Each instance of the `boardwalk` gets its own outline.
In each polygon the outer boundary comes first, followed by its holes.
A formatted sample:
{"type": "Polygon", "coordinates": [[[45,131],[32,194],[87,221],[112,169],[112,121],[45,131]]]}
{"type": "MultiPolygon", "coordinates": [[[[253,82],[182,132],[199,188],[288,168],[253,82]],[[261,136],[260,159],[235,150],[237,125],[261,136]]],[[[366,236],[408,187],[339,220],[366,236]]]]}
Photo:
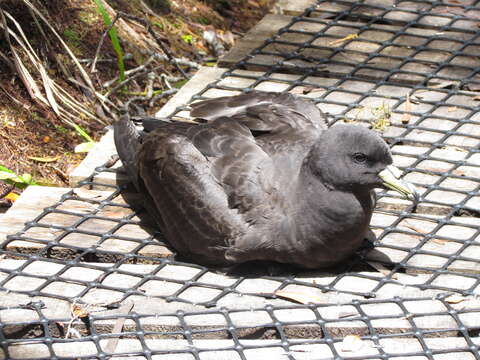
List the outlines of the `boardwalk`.
{"type": "Polygon", "coordinates": [[[356,122],[380,131],[391,146],[395,164],[407,171],[406,179],[416,184],[423,194],[417,208],[389,192],[382,192],[371,226],[377,238],[374,249],[366,249],[345,266],[327,271],[289,273],[282,276],[267,276],[264,272],[227,274],[171,259],[172,252],[148,223],[147,216],[130,208],[140,198],[129,186],[117,186],[126,180],[116,165],[107,169],[102,165],[116,152],[109,132],[70,177],[72,189],[30,187],[0,220],[0,239],[3,244],[0,272],[0,331],[3,337],[0,357],[16,359],[62,358],[169,359],[479,359],[480,293],[480,133],[479,107],[480,1],[396,1],[392,0],[282,1],[225,56],[216,68],[202,68],[157,115],[189,121],[188,104],[198,99],[237,94],[247,88],[272,91],[287,91],[311,98],[334,121],[356,122]],[[294,303],[292,299],[313,303],[308,305],[294,303]]]}

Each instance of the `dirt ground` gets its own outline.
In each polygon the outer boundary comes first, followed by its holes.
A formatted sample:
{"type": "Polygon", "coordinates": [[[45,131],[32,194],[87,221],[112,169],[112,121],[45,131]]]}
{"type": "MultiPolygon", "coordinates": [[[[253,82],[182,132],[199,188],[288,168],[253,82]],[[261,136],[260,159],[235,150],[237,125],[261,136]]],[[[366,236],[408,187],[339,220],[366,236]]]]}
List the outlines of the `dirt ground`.
{"type": "MultiPolygon", "coordinates": [[[[51,108],[33,100],[20,76],[4,57],[0,57],[0,164],[19,174],[30,173],[36,182],[44,185],[65,186],[70,172],[79,164],[86,154],[74,153],[75,146],[85,141],[74,128],[65,123],[51,108]]],[[[108,0],[105,4],[113,10],[149,20],[155,32],[174,57],[188,59],[200,65],[214,66],[219,54],[217,45],[226,50],[251,27],[259,21],[276,0],[108,0]],[[209,43],[203,38],[206,32],[217,34],[216,44],[209,43]]],[[[93,59],[106,26],[93,0],[52,0],[47,2],[32,1],[42,6],[42,12],[78,59],[93,59]]],[[[6,0],[0,4],[0,8],[9,14],[18,22],[33,48],[48,71],[48,75],[72,96],[94,112],[94,105],[87,93],[66,77],[66,73],[71,72],[71,76],[78,80],[79,76],[65,55],[65,51],[54,37],[47,45],[26,7],[17,5],[22,1],[6,0]],[[66,69],[61,69],[60,62],[66,69]]],[[[95,88],[108,91],[100,85],[118,75],[115,50],[107,36],[102,47],[96,72],[91,75],[95,88]]],[[[123,36],[120,20],[116,24],[124,52],[133,54],[125,63],[126,70],[140,66],[146,57],[141,48],[129,38],[123,36]]],[[[79,117],[76,122],[96,141],[105,133],[105,124],[79,117]]],[[[131,35],[144,39],[148,37],[146,29],[137,23],[126,20],[126,24],[136,33],[131,35]]],[[[111,100],[120,102],[137,92],[142,90],[141,85],[133,83],[128,86],[128,91],[111,100]]],[[[13,51],[7,45],[2,31],[0,35],[0,51],[13,61],[13,51]]],[[[167,75],[175,77],[180,75],[174,66],[166,63],[164,71],[167,75]]],[[[0,205],[9,205],[2,198],[10,189],[0,181],[0,205]]],[[[195,69],[186,67],[185,71],[190,76],[194,74],[195,69]]],[[[169,99],[164,98],[153,111],[169,99]]],[[[183,81],[173,85],[180,87],[183,81]]]]}

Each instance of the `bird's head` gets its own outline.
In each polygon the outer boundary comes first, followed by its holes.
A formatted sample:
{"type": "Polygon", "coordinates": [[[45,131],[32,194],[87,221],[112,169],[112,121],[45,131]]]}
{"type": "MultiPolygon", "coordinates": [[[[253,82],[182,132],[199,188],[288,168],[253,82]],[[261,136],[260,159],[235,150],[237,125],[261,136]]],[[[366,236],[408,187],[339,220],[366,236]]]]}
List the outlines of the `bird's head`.
{"type": "Polygon", "coordinates": [[[392,165],[392,157],[389,148],[385,142],[378,134],[359,125],[340,124],[331,127],[320,136],[307,158],[312,172],[317,175],[328,188],[356,192],[370,191],[374,188],[381,188],[392,189],[413,200],[418,199],[418,193],[413,185],[400,179],[401,171],[392,165]]]}

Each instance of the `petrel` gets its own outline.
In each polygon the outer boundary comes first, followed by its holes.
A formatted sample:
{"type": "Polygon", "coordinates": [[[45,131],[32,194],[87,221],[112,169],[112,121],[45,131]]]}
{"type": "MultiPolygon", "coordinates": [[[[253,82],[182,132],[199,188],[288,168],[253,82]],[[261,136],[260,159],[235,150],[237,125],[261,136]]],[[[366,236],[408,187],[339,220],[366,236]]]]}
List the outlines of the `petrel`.
{"type": "Polygon", "coordinates": [[[253,91],[240,95],[207,100],[191,104],[191,114],[198,122],[146,122],[144,131],[139,131],[126,115],[113,125],[117,151],[130,178],[144,198],[147,211],[152,215],[171,246],[180,254],[195,262],[207,265],[224,266],[255,260],[287,263],[310,269],[332,266],[347,260],[361,245],[367,233],[375,204],[374,188],[387,188],[395,190],[412,199],[418,196],[413,186],[399,179],[398,170],[392,166],[392,157],[388,146],[377,133],[359,125],[340,124],[329,127],[323,114],[312,101],[287,93],[253,91]]]}

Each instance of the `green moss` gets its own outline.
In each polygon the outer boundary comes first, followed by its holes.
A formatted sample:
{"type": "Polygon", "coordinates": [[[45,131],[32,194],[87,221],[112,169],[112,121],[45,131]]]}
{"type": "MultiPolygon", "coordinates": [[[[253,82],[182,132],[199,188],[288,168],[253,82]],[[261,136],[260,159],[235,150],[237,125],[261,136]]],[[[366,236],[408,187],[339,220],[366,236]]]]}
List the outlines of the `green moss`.
{"type": "Polygon", "coordinates": [[[70,28],[66,28],[63,33],[64,37],[69,44],[76,46],[80,45],[81,41],[80,35],[74,30],[70,28]]]}

